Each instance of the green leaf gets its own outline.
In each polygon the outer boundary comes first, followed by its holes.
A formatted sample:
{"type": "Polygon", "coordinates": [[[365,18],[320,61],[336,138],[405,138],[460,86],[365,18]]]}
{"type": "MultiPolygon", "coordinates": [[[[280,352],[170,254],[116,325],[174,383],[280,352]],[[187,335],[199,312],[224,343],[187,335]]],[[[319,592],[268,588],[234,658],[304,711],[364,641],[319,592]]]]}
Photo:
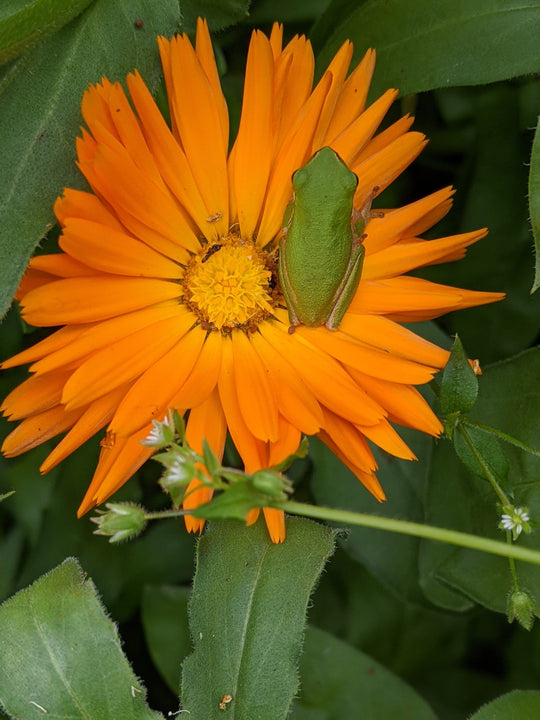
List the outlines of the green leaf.
{"type": "Polygon", "coordinates": [[[370,720],[387,720],[394,717],[404,720],[436,720],[436,716],[426,702],[401,679],[387,670],[372,658],[330,635],[315,628],[307,629],[300,666],[301,676],[301,688],[298,699],[293,703],[292,720],[331,720],[335,718],[349,718],[364,717],[370,720]]]}
{"type": "Polygon", "coordinates": [[[540,117],[539,117],[532,147],[530,164],[529,181],[529,205],[531,224],[534,238],[536,255],[535,277],[531,292],[535,292],[540,286],[540,117]]]}
{"type": "Polygon", "coordinates": [[[333,549],[333,532],[324,526],[298,518],[287,518],[287,536],[283,544],[273,545],[263,522],[246,528],[235,523],[212,523],[199,542],[197,567],[190,610],[190,627],[195,650],[183,665],[182,688],[182,702],[185,709],[206,720],[221,719],[224,713],[219,707],[222,696],[231,695],[233,700],[227,705],[227,717],[236,720],[254,720],[258,718],[284,719],[298,685],[297,666],[304,627],[307,604],[315,583],[333,549]]]}
{"type": "Polygon", "coordinates": [[[443,372],[442,382],[440,390],[439,399],[442,414],[446,416],[455,413],[470,411],[476,402],[478,391],[478,381],[469,363],[462,344],[458,336],[456,336],[449,360],[443,372]]]}
{"type": "Polygon", "coordinates": [[[0,315],[4,315],[35,246],[54,223],[52,208],[55,199],[65,186],[81,188],[86,186],[75,165],[75,138],[80,132],[81,119],[80,106],[82,95],[90,82],[98,82],[104,74],[111,80],[123,80],[128,72],[137,67],[151,88],[160,74],[155,34],[171,35],[177,27],[178,7],[176,0],[97,0],[75,20],[12,63],[0,86],[0,136],[2,140],[2,180],[0,194],[0,315]],[[144,19],[143,28],[133,26],[136,19],[144,19]]]}
{"type": "Polygon", "coordinates": [[[500,697],[484,706],[469,718],[471,720],[537,720],[540,715],[540,691],[516,690],[500,697]]]}
{"type": "Polygon", "coordinates": [[[453,435],[454,447],[458,456],[468,469],[488,481],[490,473],[508,495],[513,496],[512,488],[508,483],[508,462],[498,440],[494,435],[465,423],[459,423],[453,435]]]}
{"type": "Polygon", "coordinates": [[[184,0],[181,4],[182,18],[182,29],[189,34],[194,34],[198,17],[203,17],[207,19],[211,30],[220,30],[247,18],[249,13],[250,0],[184,0]]]}
{"type": "Polygon", "coordinates": [[[195,517],[217,520],[235,520],[243,522],[251,509],[264,507],[268,505],[269,499],[267,495],[257,492],[253,487],[252,483],[245,481],[241,481],[236,483],[212,498],[212,500],[196,508],[192,513],[195,517]]]}
{"type": "MultiPolygon", "coordinates": [[[[470,472],[459,462],[449,441],[439,441],[433,454],[425,505],[427,523],[499,539],[505,537],[498,527],[500,516],[497,508],[498,498],[485,480],[470,472]]],[[[536,448],[540,434],[540,347],[510,359],[486,368],[481,381],[478,401],[471,415],[471,419],[501,430],[536,448]]],[[[506,612],[508,595],[514,588],[508,560],[469,550],[448,547],[442,544],[422,540],[419,560],[421,576],[425,579],[429,596],[436,601],[436,595],[429,592],[437,582],[440,588],[451,589],[491,609],[502,613],[506,612]]],[[[540,519],[540,458],[505,442],[504,450],[509,466],[508,480],[513,490],[515,506],[528,507],[533,524],[540,519]]],[[[536,599],[540,598],[540,568],[527,563],[515,562],[519,586],[530,593],[536,599]]],[[[540,530],[536,528],[528,535],[522,534],[517,542],[524,547],[540,550],[540,530]]]]}
{"type": "MultiPolygon", "coordinates": [[[[422,498],[423,469],[420,464],[394,458],[374,448],[374,454],[379,466],[377,476],[387,496],[386,502],[379,503],[329,449],[318,440],[311,439],[311,454],[315,463],[315,470],[312,482],[312,490],[318,504],[331,507],[346,508],[352,511],[422,522],[423,518],[422,498]]],[[[425,603],[424,593],[418,585],[417,568],[420,539],[412,537],[405,537],[372,528],[350,527],[342,543],[346,551],[358,562],[364,565],[378,578],[406,601],[421,605],[425,603]]],[[[400,428],[400,433],[422,463],[428,463],[431,451],[431,438],[400,428]]]]}
{"type": "Polygon", "coordinates": [[[537,38],[540,34],[540,17],[538,0],[478,0],[474,2],[458,3],[453,0],[417,0],[413,3],[400,0],[372,0],[361,5],[342,17],[339,25],[327,28],[328,40],[319,57],[319,69],[326,66],[344,40],[349,39],[355,43],[355,57],[357,62],[369,46],[377,49],[377,66],[373,89],[378,93],[390,87],[397,87],[403,95],[456,85],[473,85],[493,82],[538,71],[538,49],[537,38]],[[498,48],[496,53],[486,51],[493,47],[498,48]]]}
{"type": "MultiPolygon", "coordinates": [[[[535,344],[538,336],[538,319],[540,315],[540,294],[529,295],[533,279],[533,257],[527,200],[528,148],[530,144],[530,133],[524,134],[523,125],[528,120],[522,116],[523,101],[518,83],[505,83],[476,88],[449,89],[435,94],[438,104],[431,112],[456,110],[465,104],[466,116],[455,120],[450,127],[455,132],[462,132],[468,139],[459,146],[459,171],[451,178],[458,186],[457,200],[464,205],[458,223],[447,227],[448,234],[489,226],[489,235],[469,249],[461,261],[430,267],[422,275],[436,282],[470,289],[506,292],[506,297],[500,302],[449,314],[444,321],[448,332],[457,333],[471,357],[478,357],[482,365],[514,355],[535,344]]],[[[431,162],[441,163],[456,151],[448,147],[431,158],[431,162]]],[[[536,84],[533,92],[537,108],[540,85],[536,84]]],[[[455,216],[456,211],[451,211],[448,220],[455,216]]]]}
{"type": "Polygon", "coordinates": [[[180,685],[181,664],[191,650],[191,645],[188,622],[188,601],[190,593],[189,588],[166,585],[149,585],[144,588],[141,607],[141,617],[146,641],[150,655],[156,667],[171,690],[177,695],[180,685]]]}
{"type": "Polygon", "coordinates": [[[4,63],[18,55],[39,40],[53,33],[75,17],[94,0],[29,0],[14,0],[10,3],[5,2],[0,10],[0,64],[4,63]]]}
{"type": "Polygon", "coordinates": [[[86,578],[76,560],[68,559],[62,565],[0,606],[0,668],[0,703],[9,714],[25,720],[42,719],[45,713],[50,717],[91,718],[121,718],[125,720],[156,720],[162,716],[151,711],[145,703],[145,692],[124,656],[116,629],[99,602],[93,583],[86,578]]]}

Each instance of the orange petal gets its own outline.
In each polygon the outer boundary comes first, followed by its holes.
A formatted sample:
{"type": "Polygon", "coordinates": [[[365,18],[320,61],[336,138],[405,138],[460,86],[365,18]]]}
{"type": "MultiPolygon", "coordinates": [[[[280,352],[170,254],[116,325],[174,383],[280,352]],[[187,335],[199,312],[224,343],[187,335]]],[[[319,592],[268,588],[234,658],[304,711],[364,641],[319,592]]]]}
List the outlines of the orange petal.
{"type": "MultiPolygon", "coordinates": [[[[94,352],[101,349],[161,320],[185,315],[185,310],[175,302],[143,309],[88,326],[75,326],[77,333],[68,333],[69,342],[65,342],[57,348],[51,343],[49,347],[43,340],[43,350],[39,356],[45,356],[31,366],[31,370],[36,373],[43,373],[79,361],[94,352]]],[[[62,330],[68,331],[69,325],[62,330]]]]}
{"type": "Polygon", "coordinates": [[[366,437],[382,449],[396,457],[407,460],[415,460],[416,458],[414,454],[386,419],[382,419],[377,425],[362,427],[358,427],[359,431],[365,434],[366,437]]]}
{"type": "Polygon", "coordinates": [[[373,254],[366,256],[362,271],[362,278],[366,280],[390,277],[402,274],[416,268],[459,259],[465,255],[465,249],[487,235],[487,229],[476,231],[457,235],[436,240],[423,240],[402,242],[373,254]]]}
{"type": "Polygon", "coordinates": [[[260,331],[276,352],[286,357],[296,370],[308,388],[320,403],[354,423],[363,424],[375,424],[386,413],[363,392],[352,380],[350,376],[336,360],[307,341],[296,332],[292,335],[287,334],[286,326],[267,322],[260,326],[260,331]]]}
{"type": "Polygon", "coordinates": [[[14,457],[40,445],[44,442],[67,430],[78,420],[84,409],[67,410],[62,406],[56,406],[25,419],[5,438],[1,450],[5,457],[14,457]]]}
{"type": "Polygon", "coordinates": [[[309,98],[312,87],[314,71],[314,58],[311,45],[304,36],[295,36],[288,44],[282,53],[276,58],[274,76],[273,106],[272,110],[273,114],[272,123],[274,130],[273,144],[274,146],[273,157],[281,147],[286,136],[297,121],[303,106],[309,98]]]}
{"type": "Polygon", "coordinates": [[[379,314],[387,314],[391,318],[400,321],[413,321],[433,318],[452,310],[494,302],[503,298],[505,294],[462,290],[462,289],[438,284],[419,278],[404,276],[374,281],[362,281],[349,308],[351,312],[358,314],[372,313],[379,314]]]}
{"type": "Polygon", "coordinates": [[[283,355],[277,352],[260,333],[255,333],[249,338],[266,368],[270,380],[280,413],[294,426],[306,434],[311,435],[316,434],[323,425],[323,414],[320,406],[313,394],[306,386],[296,371],[283,355]]]}
{"type": "Polygon", "coordinates": [[[267,461],[268,455],[266,444],[254,436],[245,421],[239,406],[235,383],[235,373],[233,357],[232,341],[230,337],[224,336],[222,347],[222,360],[218,385],[219,395],[231,437],[241,457],[247,472],[252,472],[268,465],[267,461]]]}
{"type": "MultiPolygon", "coordinates": [[[[170,78],[168,85],[169,101],[179,137],[198,188],[211,216],[216,216],[216,232],[226,235],[229,226],[228,207],[227,154],[228,140],[224,140],[222,121],[222,98],[215,96],[213,87],[208,78],[187,37],[187,36],[172,38],[169,44],[170,78]]],[[[160,44],[160,51],[165,41],[160,44]]]]}
{"type": "MultiPolygon", "coordinates": [[[[53,254],[39,255],[32,258],[29,264],[29,269],[34,270],[41,271],[60,278],[87,276],[96,275],[93,269],[64,253],[55,253],[53,254]]],[[[51,277],[51,281],[57,278],[51,277]]]]}
{"type": "Polygon", "coordinates": [[[61,328],[44,339],[6,360],[1,363],[1,369],[7,369],[31,362],[37,360],[66,346],[69,346],[71,342],[77,338],[88,329],[88,326],[82,325],[78,326],[68,326],[61,328]]]}
{"type": "Polygon", "coordinates": [[[441,424],[426,401],[415,387],[383,380],[367,375],[351,368],[350,372],[353,377],[365,390],[368,394],[380,403],[388,412],[388,419],[401,425],[422,431],[435,436],[439,435],[443,429],[441,424]]]}
{"type": "Polygon", "coordinates": [[[413,237],[420,234],[431,227],[447,213],[451,206],[451,197],[454,192],[453,188],[447,187],[408,205],[392,210],[385,210],[382,218],[372,218],[365,229],[366,235],[363,242],[366,253],[366,261],[371,254],[382,250],[396,243],[403,237],[413,237]]]}
{"type": "Polygon", "coordinates": [[[350,463],[361,468],[365,471],[370,472],[377,469],[377,464],[366,440],[364,435],[352,424],[343,418],[325,408],[324,411],[324,419],[325,421],[324,430],[333,441],[337,445],[341,448],[342,453],[346,456],[350,463]]]}
{"type": "Polygon", "coordinates": [[[171,279],[181,279],[185,271],[180,265],[152,249],[140,241],[124,233],[119,232],[99,223],[77,218],[68,218],[63,233],[59,240],[60,247],[67,253],[95,270],[122,275],[171,279]]]}
{"type": "Polygon", "coordinates": [[[122,386],[91,403],[70,430],[47,457],[40,467],[40,472],[47,473],[94,435],[109,422],[117,405],[126,391],[126,387],[122,386]]]}
{"type": "Polygon", "coordinates": [[[347,165],[352,165],[359,152],[365,147],[376,131],[385,115],[397,96],[397,91],[392,90],[388,90],[350,125],[350,126],[328,144],[333,148],[347,165]]]}
{"type": "Polygon", "coordinates": [[[162,176],[171,191],[197,224],[202,233],[209,239],[217,238],[217,231],[214,223],[208,222],[210,212],[204,202],[198,189],[184,152],[170,130],[150,93],[137,71],[127,76],[127,82],[134,104],[141,119],[144,134],[162,176]]]}
{"type": "Polygon", "coordinates": [[[121,436],[132,435],[152,420],[157,418],[157,414],[162,407],[168,405],[191,371],[197,360],[206,335],[198,326],[187,332],[172,348],[156,361],[137,379],[121,402],[110,424],[110,431],[121,436]]]}
{"type": "MultiPolygon", "coordinates": [[[[206,440],[218,458],[222,458],[226,439],[227,427],[217,389],[214,390],[202,404],[191,410],[186,427],[186,438],[189,445],[198,453],[202,453],[203,449],[202,438],[206,440]]],[[[183,502],[183,507],[187,509],[196,507],[209,501],[213,494],[213,489],[204,486],[199,480],[195,480],[187,487],[186,496],[183,502]]],[[[187,514],[184,519],[187,530],[191,532],[201,532],[205,521],[187,514]]]]}
{"type": "Polygon", "coordinates": [[[180,297],[181,291],[178,283],[146,278],[123,278],[111,276],[71,278],[58,280],[32,290],[22,300],[22,313],[25,320],[31,324],[38,326],[51,326],[72,323],[83,323],[106,319],[175,298],[180,297]]]}
{"type": "Polygon", "coordinates": [[[339,330],[332,332],[325,327],[315,328],[299,327],[295,333],[306,339],[320,350],[339,360],[344,365],[354,367],[366,373],[377,377],[406,383],[419,384],[429,382],[435,373],[436,369],[367,346],[349,337],[339,330]]]}
{"type": "Polygon", "coordinates": [[[248,338],[243,332],[237,332],[232,334],[234,380],[237,394],[238,403],[245,423],[254,436],[264,441],[270,440],[275,442],[278,438],[278,418],[277,407],[273,389],[268,380],[267,373],[261,359],[248,338]]]}
{"type": "Polygon", "coordinates": [[[71,372],[63,369],[44,375],[30,377],[9,393],[0,407],[0,411],[11,420],[17,420],[30,415],[36,414],[55,406],[60,403],[63,387],[71,372]]]}
{"type": "Polygon", "coordinates": [[[350,74],[344,84],[338,99],[327,130],[325,142],[329,144],[363,113],[375,64],[376,55],[375,50],[369,49],[364,56],[362,60],[350,74]]]}
{"type": "MultiPolygon", "coordinates": [[[[188,510],[196,508],[208,502],[212,499],[214,492],[213,488],[206,486],[200,479],[195,478],[187,486],[182,504],[183,510],[188,510]]],[[[183,518],[187,532],[197,533],[201,533],[205,524],[205,520],[186,513],[183,518]]]]}
{"type": "Polygon", "coordinates": [[[352,464],[344,454],[340,446],[337,445],[328,434],[323,431],[318,434],[320,438],[330,449],[351,471],[377,500],[381,502],[387,498],[376,476],[374,471],[369,472],[364,469],[352,464]]]}
{"type": "Polygon", "coordinates": [[[262,247],[275,238],[282,226],[283,216],[287,205],[292,198],[292,176],[295,170],[303,166],[312,154],[310,147],[315,129],[319,120],[321,109],[332,80],[331,74],[326,73],[298,116],[297,120],[285,138],[274,165],[272,169],[260,226],[257,237],[257,243],[262,247]]]}
{"type": "Polygon", "coordinates": [[[216,387],[220,373],[222,343],[221,334],[216,332],[210,332],[207,336],[196,363],[183,385],[171,401],[171,407],[178,407],[193,408],[204,402],[216,387]]]}
{"type": "Polygon", "coordinates": [[[258,224],[269,176],[272,157],[273,128],[271,123],[272,117],[273,60],[271,48],[268,40],[262,32],[256,30],[252,35],[247,60],[241,118],[235,146],[234,164],[232,168],[231,181],[237,209],[241,235],[244,239],[251,239],[258,224]]]}
{"type": "Polygon", "coordinates": [[[347,73],[352,58],[353,48],[352,43],[348,40],[346,40],[333,58],[326,71],[332,78],[331,85],[327,93],[316,132],[313,139],[312,152],[314,152],[327,144],[327,132],[337,104],[347,73]]]}
{"type": "Polygon", "coordinates": [[[117,387],[136,378],[155,363],[172,348],[188,330],[191,324],[191,316],[187,312],[182,322],[178,317],[166,319],[142,329],[96,352],[76,370],[65,385],[62,401],[70,408],[87,404],[117,387]]]}
{"type": "Polygon", "coordinates": [[[99,146],[92,161],[81,161],[79,165],[92,187],[119,211],[124,211],[120,218],[130,231],[129,217],[133,218],[137,227],[143,227],[134,234],[157,250],[174,259],[182,260],[184,248],[196,253],[200,248],[200,244],[187,218],[186,214],[164,185],[152,182],[135,164],[125,149],[119,144],[113,148],[103,145],[99,146]],[[147,234],[145,228],[149,230],[147,234]]]}
{"type": "Polygon", "coordinates": [[[354,202],[355,207],[362,207],[377,187],[375,195],[379,195],[385,188],[389,186],[418,155],[427,142],[422,134],[417,132],[410,132],[399,137],[378,152],[364,160],[355,162],[351,168],[360,179],[355,193],[354,202]]]}
{"type": "MultiPolygon", "coordinates": [[[[437,368],[443,368],[448,360],[449,352],[422,338],[411,331],[383,316],[373,315],[355,315],[348,311],[345,315],[339,328],[340,332],[350,335],[364,344],[384,350],[392,355],[396,355],[412,361],[437,368]]],[[[392,381],[405,382],[412,382],[394,376],[392,381]]]]}
{"type": "Polygon", "coordinates": [[[282,543],[285,539],[286,533],[284,511],[273,508],[263,508],[263,512],[270,537],[273,543],[282,543]]]}
{"type": "Polygon", "coordinates": [[[93,507],[104,502],[129,480],[151,455],[155,452],[155,448],[150,448],[142,445],[140,441],[147,436],[151,428],[147,427],[142,431],[127,439],[118,439],[114,447],[102,449],[99,463],[89,488],[76,515],[80,517],[93,507]]]}
{"type": "Polygon", "coordinates": [[[200,18],[197,19],[196,42],[195,50],[198,59],[205,73],[214,95],[216,109],[218,113],[221,125],[223,146],[227,149],[229,141],[229,124],[228,107],[222,91],[219,75],[216,63],[208,26],[206,19],[200,18]]]}
{"type": "Polygon", "coordinates": [[[301,441],[301,433],[296,426],[292,424],[281,415],[279,418],[279,437],[277,441],[270,444],[269,453],[269,465],[274,466],[280,464],[288,457],[292,455],[297,451],[301,441]]]}
{"type": "Polygon", "coordinates": [[[57,198],[54,205],[54,212],[62,227],[68,217],[77,217],[101,223],[117,230],[123,230],[122,225],[111,211],[107,209],[100,199],[91,193],[69,188],[65,188],[61,197],[57,198]]]}

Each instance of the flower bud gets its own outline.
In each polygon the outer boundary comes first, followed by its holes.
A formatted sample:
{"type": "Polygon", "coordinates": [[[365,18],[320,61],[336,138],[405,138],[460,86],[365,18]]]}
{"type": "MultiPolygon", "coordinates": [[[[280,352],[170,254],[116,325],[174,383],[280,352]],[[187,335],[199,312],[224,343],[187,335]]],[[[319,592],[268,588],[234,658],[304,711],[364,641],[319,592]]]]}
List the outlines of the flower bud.
{"type": "Polygon", "coordinates": [[[161,421],[152,420],[152,429],[146,438],[145,437],[140,443],[148,447],[163,448],[173,443],[175,435],[175,427],[173,418],[170,411],[161,421]]]}
{"type": "Polygon", "coordinates": [[[195,478],[201,476],[194,462],[185,454],[177,454],[174,458],[172,462],[168,463],[165,471],[159,482],[160,485],[166,493],[170,494],[174,506],[179,507],[183,500],[186,489],[190,482],[195,478]]]}
{"type": "Polygon", "coordinates": [[[94,531],[94,534],[108,536],[111,543],[122,541],[136,536],[144,529],[147,523],[144,509],[137,505],[126,503],[106,503],[107,511],[98,511],[99,515],[90,519],[91,521],[98,525],[98,529],[94,531]]]}
{"type": "Polygon", "coordinates": [[[511,622],[515,619],[527,630],[531,630],[534,623],[534,617],[539,616],[537,607],[534,600],[530,594],[522,590],[516,589],[510,595],[508,600],[507,613],[508,621],[511,622]]]}
{"type": "Polygon", "coordinates": [[[251,480],[253,488],[257,491],[270,497],[278,499],[285,499],[284,492],[288,490],[290,484],[287,478],[283,475],[277,472],[269,470],[260,470],[253,473],[251,480]]]}

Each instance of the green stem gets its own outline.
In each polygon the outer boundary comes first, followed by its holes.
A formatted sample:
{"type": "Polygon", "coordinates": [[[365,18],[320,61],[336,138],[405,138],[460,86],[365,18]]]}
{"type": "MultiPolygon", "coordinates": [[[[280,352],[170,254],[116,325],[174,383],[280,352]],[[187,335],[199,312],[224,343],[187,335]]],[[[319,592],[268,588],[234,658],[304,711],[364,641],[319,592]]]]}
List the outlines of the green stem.
{"type": "MultiPolygon", "coordinates": [[[[512,557],[508,557],[509,564],[512,578],[515,590],[519,592],[519,585],[518,581],[516,568],[515,563],[515,559],[512,557]]],[[[514,547],[512,541],[512,536],[510,531],[506,531],[506,542],[508,547],[514,547]]]]}
{"type": "Polygon", "coordinates": [[[540,565],[540,552],[526,548],[462,532],[417,523],[336,509],[293,502],[287,502],[272,506],[290,513],[348,525],[355,525],[420,537],[440,542],[444,542],[458,546],[540,565]]]}
{"type": "Polygon", "coordinates": [[[460,420],[461,424],[465,424],[469,426],[473,427],[494,435],[500,438],[506,442],[515,446],[527,452],[540,457],[540,450],[537,450],[529,446],[517,439],[493,427],[474,421],[467,417],[461,417],[460,420]]]}
{"type": "Polygon", "coordinates": [[[146,520],[158,520],[162,519],[171,518],[182,517],[190,513],[192,511],[185,509],[171,509],[161,511],[149,512],[145,511],[145,516],[144,514],[146,520]]]}
{"type": "Polygon", "coordinates": [[[461,422],[457,429],[461,432],[466,442],[474,456],[480,465],[486,477],[492,486],[495,492],[499,498],[503,506],[511,505],[511,503],[501,487],[482,456],[478,451],[471,439],[470,436],[461,422]]]}

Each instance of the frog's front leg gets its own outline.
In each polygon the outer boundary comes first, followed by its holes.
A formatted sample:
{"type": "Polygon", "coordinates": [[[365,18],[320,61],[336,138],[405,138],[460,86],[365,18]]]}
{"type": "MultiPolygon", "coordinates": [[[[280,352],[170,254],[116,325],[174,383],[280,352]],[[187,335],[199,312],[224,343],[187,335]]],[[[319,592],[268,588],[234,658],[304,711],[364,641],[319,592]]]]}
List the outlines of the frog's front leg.
{"type": "Polygon", "coordinates": [[[369,221],[373,218],[380,218],[384,216],[384,213],[380,211],[374,211],[371,207],[373,201],[380,189],[379,186],[374,186],[368,196],[361,208],[357,209],[353,209],[351,223],[354,237],[361,237],[369,221]]]}

